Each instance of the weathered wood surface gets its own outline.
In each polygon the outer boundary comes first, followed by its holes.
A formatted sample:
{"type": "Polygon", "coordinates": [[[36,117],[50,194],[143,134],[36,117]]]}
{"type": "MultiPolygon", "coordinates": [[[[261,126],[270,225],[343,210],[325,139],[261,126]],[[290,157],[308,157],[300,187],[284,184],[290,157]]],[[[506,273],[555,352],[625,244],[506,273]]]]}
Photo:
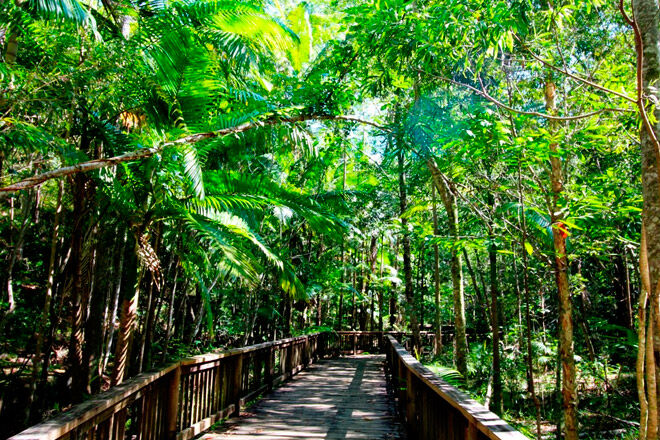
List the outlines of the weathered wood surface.
{"type": "Polygon", "coordinates": [[[461,391],[442,380],[408,353],[391,335],[386,335],[385,346],[389,376],[395,384],[400,414],[411,437],[422,440],[431,439],[452,440],[456,439],[475,440],[526,440],[525,436],[517,431],[496,415],[461,391]]]}
{"type": "Polygon", "coordinates": [[[289,439],[323,439],[328,440],[351,439],[403,439],[402,430],[395,413],[394,401],[388,396],[385,379],[383,355],[368,355],[322,361],[312,366],[250,408],[239,418],[231,420],[215,432],[208,433],[200,438],[208,440],[289,439]]]}
{"type": "Polygon", "coordinates": [[[291,377],[325,354],[328,333],[318,333],[203,355],[180,361],[158,372],[142,374],[88,401],[53,419],[32,427],[14,436],[10,440],[92,440],[96,439],[187,440],[206,430],[216,421],[239,412],[242,402],[291,377]]]}

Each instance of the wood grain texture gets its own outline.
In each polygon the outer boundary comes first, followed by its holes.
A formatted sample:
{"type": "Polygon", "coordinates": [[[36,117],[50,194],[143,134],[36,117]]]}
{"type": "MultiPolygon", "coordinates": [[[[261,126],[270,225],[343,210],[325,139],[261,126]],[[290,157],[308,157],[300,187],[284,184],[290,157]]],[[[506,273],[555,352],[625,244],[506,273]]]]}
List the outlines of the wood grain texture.
{"type": "Polygon", "coordinates": [[[324,439],[328,440],[351,439],[403,439],[402,430],[395,413],[394,403],[388,394],[383,369],[384,355],[367,355],[322,361],[302,372],[295,378],[273,392],[244,413],[240,418],[230,420],[218,430],[204,435],[202,439],[213,440],[272,439],[276,440],[293,439],[324,439]]]}

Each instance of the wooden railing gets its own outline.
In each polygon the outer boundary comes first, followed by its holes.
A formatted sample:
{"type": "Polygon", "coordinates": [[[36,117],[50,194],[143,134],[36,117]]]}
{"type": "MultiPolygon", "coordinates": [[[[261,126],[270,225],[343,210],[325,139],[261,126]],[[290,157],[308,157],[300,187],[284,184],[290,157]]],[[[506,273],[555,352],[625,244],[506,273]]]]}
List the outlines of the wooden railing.
{"type": "MultiPolygon", "coordinates": [[[[384,345],[384,337],[388,335],[393,337],[404,345],[407,349],[411,349],[409,345],[412,337],[412,333],[400,332],[357,331],[337,331],[338,341],[338,347],[341,352],[345,354],[357,354],[365,352],[376,353],[382,353],[384,345]]],[[[433,332],[421,332],[420,336],[423,345],[432,346],[435,335],[433,332]]]]}
{"type": "Polygon", "coordinates": [[[442,440],[526,440],[525,436],[513,428],[489,410],[438,377],[406,351],[404,347],[391,335],[386,335],[384,341],[387,360],[388,377],[392,383],[397,398],[400,415],[408,430],[410,438],[423,440],[427,439],[442,440]]]}
{"type": "Polygon", "coordinates": [[[329,341],[329,333],[319,333],[311,335],[280,340],[222,352],[203,355],[180,361],[158,372],[142,374],[78,406],[56,418],[28,429],[14,436],[9,440],[45,439],[51,440],[62,439],[113,439],[134,438],[142,440],[160,439],[185,440],[193,437],[207,429],[218,420],[239,413],[241,404],[272,388],[277,383],[290,377],[326,353],[329,341]]]}

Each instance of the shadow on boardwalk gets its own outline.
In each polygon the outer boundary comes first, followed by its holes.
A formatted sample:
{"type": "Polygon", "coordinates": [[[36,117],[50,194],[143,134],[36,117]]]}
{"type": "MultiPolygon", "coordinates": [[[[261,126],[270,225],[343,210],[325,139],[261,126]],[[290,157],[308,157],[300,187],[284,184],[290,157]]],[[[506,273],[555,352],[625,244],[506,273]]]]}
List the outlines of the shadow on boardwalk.
{"type": "Polygon", "coordinates": [[[352,439],[403,439],[403,429],[397,419],[393,400],[388,394],[385,380],[383,355],[368,355],[321,361],[271,393],[237,419],[230,420],[217,431],[205,434],[200,438],[210,440],[240,440],[266,438],[277,440],[292,439],[324,439],[329,440],[352,439]]]}

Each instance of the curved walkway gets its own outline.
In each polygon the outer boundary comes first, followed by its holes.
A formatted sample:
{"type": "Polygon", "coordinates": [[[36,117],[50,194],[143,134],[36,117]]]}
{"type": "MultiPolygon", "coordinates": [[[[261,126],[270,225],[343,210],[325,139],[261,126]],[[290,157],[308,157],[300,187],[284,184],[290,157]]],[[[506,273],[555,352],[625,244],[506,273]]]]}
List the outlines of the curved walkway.
{"type": "Polygon", "coordinates": [[[209,440],[286,439],[322,439],[329,440],[352,439],[403,439],[402,429],[395,414],[394,402],[387,391],[384,370],[384,355],[362,355],[321,361],[302,372],[244,412],[240,418],[230,420],[217,430],[206,434],[200,438],[209,440]]]}

